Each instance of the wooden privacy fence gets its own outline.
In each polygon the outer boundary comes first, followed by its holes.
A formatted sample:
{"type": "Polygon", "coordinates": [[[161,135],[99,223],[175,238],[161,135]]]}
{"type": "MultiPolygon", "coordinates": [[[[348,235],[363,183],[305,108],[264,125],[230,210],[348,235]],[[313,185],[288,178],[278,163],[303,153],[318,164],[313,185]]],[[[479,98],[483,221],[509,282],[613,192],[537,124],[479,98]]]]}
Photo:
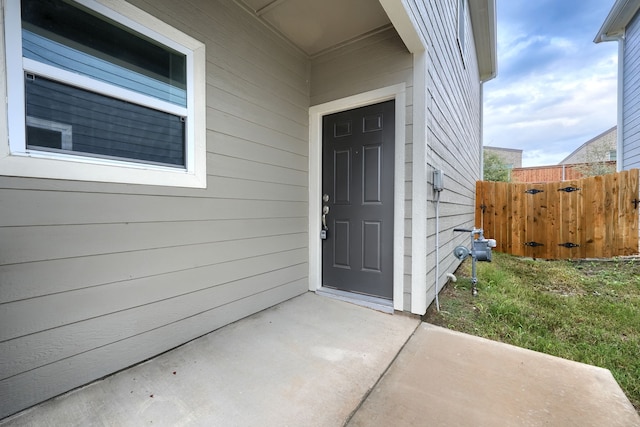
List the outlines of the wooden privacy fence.
{"type": "Polygon", "coordinates": [[[497,243],[496,250],[514,255],[550,259],[598,258],[638,254],[639,240],[640,197],[638,187],[638,169],[618,173],[568,181],[536,184],[526,183],[510,183],[477,181],[475,224],[484,229],[485,237],[495,239],[497,243]]]}

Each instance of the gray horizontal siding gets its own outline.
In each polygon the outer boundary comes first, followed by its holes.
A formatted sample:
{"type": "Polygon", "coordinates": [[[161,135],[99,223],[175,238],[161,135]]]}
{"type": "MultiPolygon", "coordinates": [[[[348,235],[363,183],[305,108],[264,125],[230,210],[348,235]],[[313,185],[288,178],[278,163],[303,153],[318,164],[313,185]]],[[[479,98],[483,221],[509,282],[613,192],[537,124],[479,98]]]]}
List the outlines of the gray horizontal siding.
{"type": "Polygon", "coordinates": [[[418,20],[418,25],[429,45],[428,53],[427,108],[425,120],[427,124],[427,160],[428,164],[427,213],[427,303],[435,299],[436,232],[439,232],[439,289],[446,281],[446,273],[454,271],[460,263],[451,253],[457,244],[466,244],[469,237],[466,233],[454,233],[453,228],[473,225],[475,193],[475,181],[479,179],[480,145],[480,86],[471,23],[467,12],[466,38],[464,58],[460,53],[457,42],[457,2],[440,1],[428,2],[410,1],[409,6],[418,20]],[[439,218],[439,231],[435,225],[436,195],[431,189],[432,170],[443,169],[445,189],[440,195],[439,218]]]}
{"type": "Polygon", "coordinates": [[[231,1],[206,1],[137,0],[132,3],[207,44],[207,189],[196,189],[21,178],[0,176],[0,393],[0,418],[43,400],[153,356],[231,322],[308,290],[307,242],[309,61],[231,1]]]}
{"type": "Polygon", "coordinates": [[[623,107],[623,136],[622,169],[640,168],[640,56],[640,14],[637,14],[626,29],[624,58],[623,107]]]}

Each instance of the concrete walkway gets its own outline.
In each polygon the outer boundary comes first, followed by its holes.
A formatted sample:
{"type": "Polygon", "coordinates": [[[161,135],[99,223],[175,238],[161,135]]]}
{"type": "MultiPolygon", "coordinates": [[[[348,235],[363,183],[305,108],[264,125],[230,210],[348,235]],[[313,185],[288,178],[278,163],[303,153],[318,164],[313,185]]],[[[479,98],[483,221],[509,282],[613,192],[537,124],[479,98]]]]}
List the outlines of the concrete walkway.
{"type": "Polygon", "coordinates": [[[0,426],[143,426],[340,426],[346,424],[357,426],[422,425],[465,426],[640,426],[640,419],[608,371],[445,330],[404,315],[389,315],[309,293],[230,325],[147,362],[45,403],[1,422],[0,426]]]}
{"type": "Polygon", "coordinates": [[[424,323],[418,329],[391,367],[351,420],[350,426],[426,425],[433,426],[530,426],[623,427],[640,426],[640,417],[608,370],[555,357],[509,345],[452,331],[424,323]]]}

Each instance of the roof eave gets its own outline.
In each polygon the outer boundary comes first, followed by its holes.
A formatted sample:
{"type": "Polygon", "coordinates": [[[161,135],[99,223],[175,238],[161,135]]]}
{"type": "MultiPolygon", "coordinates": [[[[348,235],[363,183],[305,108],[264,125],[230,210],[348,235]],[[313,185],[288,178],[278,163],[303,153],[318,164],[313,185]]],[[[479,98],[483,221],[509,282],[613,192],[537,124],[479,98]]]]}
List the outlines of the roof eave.
{"type": "Polygon", "coordinates": [[[469,2],[469,7],[478,63],[480,81],[485,82],[496,77],[497,73],[497,43],[496,30],[497,26],[496,9],[496,0],[477,0],[469,2]]]}
{"type": "Polygon", "coordinates": [[[605,41],[609,38],[620,36],[624,34],[625,29],[636,14],[640,8],[640,0],[616,0],[612,8],[601,27],[594,40],[595,43],[599,43],[605,41]]]}

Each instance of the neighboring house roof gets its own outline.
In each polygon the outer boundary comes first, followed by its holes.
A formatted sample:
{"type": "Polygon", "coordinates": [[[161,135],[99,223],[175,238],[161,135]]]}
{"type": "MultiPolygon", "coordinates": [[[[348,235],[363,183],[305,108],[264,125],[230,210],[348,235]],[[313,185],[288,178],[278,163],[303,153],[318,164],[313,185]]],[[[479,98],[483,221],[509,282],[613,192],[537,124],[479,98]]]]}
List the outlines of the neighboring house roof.
{"type": "Polygon", "coordinates": [[[499,147],[485,145],[484,148],[487,149],[497,151],[501,151],[518,153],[522,153],[523,151],[522,149],[518,149],[499,147]]]}
{"type": "MultiPolygon", "coordinates": [[[[590,145],[599,141],[604,140],[607,135],[617,131],[617,126],[613,126],[613,127],[592,138],[584,143],[576,149],[570,154],[560,162],[558,164],[560,165],[568,163],[581,163],[574,161],[569,161],[577,154],[584,150],[590,145]]],[[[615,138],[613,147],[615,148],[615,138]]],[[[584,163],[584,160],[580,161],[584,163]]],[[[608,159],[602,159],[605,160],[610,160],[608,159]]]]}
{"type": "Polygon", "coordinates": [[[616,0],[611,10],[599,31],[594,40],[595,43],[606,41],[605,38],[619,36],[624,34],[625,29],[640,8],[640,0],[616,0]]]}

